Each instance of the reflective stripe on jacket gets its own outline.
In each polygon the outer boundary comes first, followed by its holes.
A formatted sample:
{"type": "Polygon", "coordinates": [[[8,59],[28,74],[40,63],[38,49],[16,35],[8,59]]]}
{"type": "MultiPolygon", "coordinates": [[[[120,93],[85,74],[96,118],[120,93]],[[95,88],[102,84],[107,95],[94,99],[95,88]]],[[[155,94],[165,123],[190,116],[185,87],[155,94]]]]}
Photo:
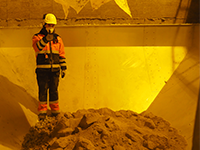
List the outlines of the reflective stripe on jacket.
{"type": "Polygon", "coordinates": [[[37,64],[37,68],[45,70],[49,70],[51,69],[56,71],[60,68],[63,70],[67,69],[66,68],[66,63],[65,56],[64,45],[62,39],[56,34],[55,33],[56,39],[56,40],[49,42],[45,41],[43,37],[46,35],[40,34],[35,34],[32,39],[32,45],[35,51],[36,56],[37,60],[36,59],[37,64]]]}

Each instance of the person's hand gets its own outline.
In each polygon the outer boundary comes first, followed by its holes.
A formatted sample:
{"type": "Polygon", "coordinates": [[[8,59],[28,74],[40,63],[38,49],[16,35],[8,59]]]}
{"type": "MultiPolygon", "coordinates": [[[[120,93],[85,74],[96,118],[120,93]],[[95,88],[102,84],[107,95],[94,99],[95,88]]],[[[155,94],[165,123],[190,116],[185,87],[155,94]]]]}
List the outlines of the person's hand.
{"type": "Polygon", "coordinates": [[[45,36],[46,41],[51,42],[49,41],[53,41],[54,35],[55,34],[49,33],[45,36]]]}
{"type": "Polygon", "coordinates": [[[66,74],[65,71],[66,70],[61,70],[61,78],[64,78],[66,74]]]}

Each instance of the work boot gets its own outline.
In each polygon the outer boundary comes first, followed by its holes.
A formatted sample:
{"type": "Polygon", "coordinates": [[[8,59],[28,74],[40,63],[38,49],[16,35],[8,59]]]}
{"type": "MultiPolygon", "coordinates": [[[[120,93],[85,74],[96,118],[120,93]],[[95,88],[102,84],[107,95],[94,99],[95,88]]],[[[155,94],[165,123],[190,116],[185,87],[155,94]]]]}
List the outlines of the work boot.
{"type": "Polygon", "coordinates": [[[51,116],[57,118],[57,117],[60,113],[61,112],[57,112],[55,113],[51,113],[51,116]]]}
{"type": "Polygon", "coordinates": [[[42,121],[46,119],[47,114],[45,113],[40,113],[38,116],[39,121],[41,121],[42,119],[42,121]]]}

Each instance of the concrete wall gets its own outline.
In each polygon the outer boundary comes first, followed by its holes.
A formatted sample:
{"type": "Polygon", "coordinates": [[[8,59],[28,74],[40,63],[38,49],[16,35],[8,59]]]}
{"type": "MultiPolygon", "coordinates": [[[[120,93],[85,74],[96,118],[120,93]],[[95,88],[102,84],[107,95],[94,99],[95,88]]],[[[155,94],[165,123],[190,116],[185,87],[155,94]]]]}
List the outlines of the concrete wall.
{"type": "Polygon", "coordinates": [[[188,47],[188,53],[184,59],[163,88],[150,106],[147,111],[163,117],[167,119],[173,126],[177,128],[181,134],[185,136],[185,137],[188,142],[188,150],[191,150],[192,146],[193,134],[195,118],[196,114],[196,110],[198,102],[199,90],[199,80],[200,76],[199,69],[199,33],[199,26],[194,26],[192,30],[193,36],[191,37],[192,41],[192,45],[188,47]]]}
{"type": "Polygon", "coordinates": [[[197,0],[153,0],[149,1],[143,0],[127,0],[127,7],[129,8],[132,18],[123,10],[117,2],[118,0],[108,0],[106,1],[100,0],[97,1],[87,0],[77,1],[80,3],[84,3],[84,8],[77,3],[73,4],[80,8],[77,15],[77,11],[74,10],[75,6],[68,6],[68,1],[60,0],[50,0],[46,1],[36,0],[0,0],[0,26],[6,27],[7,26],[38,26],[42,21],[43,14],[51,12],[55,14],[59,20],[58,25],[78,25],[99,24],[160,24],[183,23],[187,22],[194,23],[199,22],[199,1],[197,0]],[[95,1],[103,4],[97,9],[92,5],[95,1]]]}
{"type": "MultiPolygon", "coordinates": [[[[191,29],[189,25],[181,26],[136,26],[128,27],[124,26],[112,27],[107,26],[103,27],[63,27],[57,28],[57,32],[61,35],[65,44],[68,70],[66,79],[60,81],[60,102],[62,110],[75,111],[81,108],[92,108],[108,107],[115,110],[128,109],[135,111],[139,113],[147,109],[172,74],[176,69],[187,53],[188,39],[191,29]]],[[[2,39],[0,45],[1,55],[4,61],[0,73],[14,83],[22,87],[33,97],[37,99],[37,85],[35,75],[35,58],[33,49],[31,47],[31,38],[33,34],[38,32],[40,28],[12,29],[7,28],[0,31],[2,39]]]]}
{"type": "MultiPolygon", "coordinates": [[[[199,80],[198,67],[198,32],[190,25],[153,25],[146,26],[118,26],[112,27],[108,26],[74,27],[58,27],[56,32],[60,33],[64,40],[68,66],[68,73],[65,79],[61,79],[59,90],[61,111],[75,111],[78,109],[108,107],[114,110],[125,109],[129,109],[138,112],[146,110],[165,85],[169,88],[163,95],[161,91],[161,97],[165,99],[166,105],[160,109],[164,101],[153,104],[149,109],[154,107],[155,113],[170,121],[176,127],[191,141],[186,135],[192,135],[191,132],[193,125],[196,106],[196,94],[199,88],[197,84],[199,80]],[[179,122],[176,122],[177,118],[183,118],[183,109],[188,111],[186,118],[179,122]],[[171,103],[171,99],[175,96],[176,100],[171,103]],[[172,82],[170,77],[173,73],[172,82]],[[177,112],[175,108],[178,108],[177,112]]],[[[2,121],[0,125],[1,129],[0,144],[11,148],[20,146],[23,136],[29,128],[31,124],[34,124],[37,117],[37,85],[34,71],[35,69],[35,57],[34,52],[31,46],[31,38],[33,34],[38,32],[40,28],[2,28],[0,31],[0,56],[1,66],[0,73],[1,91],[0,98],[4,106],[0,114],[8,114],[0,116],[2,121]],[[16,118],[21,119],[22,124],[16,118]]]]}

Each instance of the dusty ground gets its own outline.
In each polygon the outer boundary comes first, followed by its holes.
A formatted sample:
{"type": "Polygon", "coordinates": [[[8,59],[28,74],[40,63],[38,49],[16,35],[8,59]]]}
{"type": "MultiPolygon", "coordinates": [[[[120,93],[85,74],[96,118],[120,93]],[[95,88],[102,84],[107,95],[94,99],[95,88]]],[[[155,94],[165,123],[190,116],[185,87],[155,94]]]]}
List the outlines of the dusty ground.
{"type": "Polygon", "coordinates": [[[176,129],[170,126],[169,122],[165,121],[165,120],[150,113],[144,113],[138,114],[132,111],[128,111],[122,110],[115,112],[107,108],[104,108],[96,110],[94,109],[84,110],[79,110],[74,113],[65,112],[67,113],[62,113],[56,118],[48,116],[46,120],[38,122],[36,125],[30,128],[29,133],[27,133],[25,137],[22,145],[22,149],[27,150],[41,150],[45,149],[52,150],[91,150],[98,149],[113,150],[132,150],[130,149],[139,150],[184,150],[187,144],[184,138],[180,135],[178,133],[176,129]]]}

